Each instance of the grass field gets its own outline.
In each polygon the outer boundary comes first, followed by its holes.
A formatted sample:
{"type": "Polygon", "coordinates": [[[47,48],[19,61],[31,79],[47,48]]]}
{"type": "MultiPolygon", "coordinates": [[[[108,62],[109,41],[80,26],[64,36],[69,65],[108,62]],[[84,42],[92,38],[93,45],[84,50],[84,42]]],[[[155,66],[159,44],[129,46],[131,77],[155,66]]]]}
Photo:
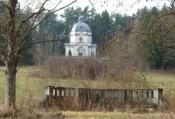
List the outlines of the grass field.
{"type": "MultiPolygon", "coordinates": [[[[30,76],[32,75],[30,74],[38,70],[38,68],[36,67],[20,67],[17,76],[17,90],[16,88],[17,94],[17,105],[20,106],[26,106],[34,104],[38,104],[38,102],[43,100],[44,99],[43,90],[45,86],[54,84],[60,86],[64,86],[81,87],[83,86],[98,87],[102,86],[104,83],[108,85],[112,85],[113,87],[117,86],[117,84],[108,82],[107,83],[99,81],[93,81],[85,80],[87,81],[81,80],[66,80],[58,79],[60,80],[46,79],[48,78],[43,79],[30,76]]],[[[175,115],[172,113],[156,113],[148,114],[150,113],[142,114],[125,113],[113,112],[109,113],[99,112],[63,112],[63,114],[65,114],[67,119],[156,119],[175,119],[175,115]]],[[[145,74],[149,83],[158,87],[163,87],[165,91],[165,96],[168,95],[172,95],[172,99],[173,98],[175,97],[175,75],[171,74],[155,73],[147,73],[145,74]]],[[[0,104],[2,107],[4,103],[5,89],[5,76],[3,71],[3,67],[1,67],[0,74],[0,104]]]]}
{"type": "MultiPolygon", "coordinates": [[[[155,72],[157,73],[148,73],[146,74],[147,80],[151,83],[149,84],[156,85],[158,87],[160,87],[164,89],[164,96],[169,100],[173,101],[175,99],[175,75],[172,73],[161,73],[155,72]]],[[[172,102],[173,105],[171,106],[175,106],[174,104],[175,104],[174,102],[172,102]]]]}
{"type": "Polygon", "coordinates": [[[170,90],[175,89],[175,75],[173,74],[159,73],[147,73],[146,76],[148,81],[149,81],[155,84],[156,85],[157,85],[165,89],[172,89],[170,90]]]}
{"type": "Polygon", "coordinates": [[[137,114],[122,112],[105,112],[107,113],[103,112],[63,112],[64,115],[66,115],[66,118],[64,119],[175,119],[175,115],[172,113],[151,113],[137,114]]]}
{"type": "MultiPolygon", "coordinates": [[[[171,112],[165,113],[161,112],[149,113],[137,113],[121,112],[94,112],[96,111],[92,112],[87,111],[85,112],[79,112],[67,111],[65,112],[61,112],[61,113],[66,116],[65,117],[64,119],[175,119],[175,114],[171,112]]],[[[53,113],[53,111],[51,112],[46,112],[42,111],[42,115],[46,115],[45,118],[48,115],[55,115],[59,113],[57,112],[53,113]]]]}

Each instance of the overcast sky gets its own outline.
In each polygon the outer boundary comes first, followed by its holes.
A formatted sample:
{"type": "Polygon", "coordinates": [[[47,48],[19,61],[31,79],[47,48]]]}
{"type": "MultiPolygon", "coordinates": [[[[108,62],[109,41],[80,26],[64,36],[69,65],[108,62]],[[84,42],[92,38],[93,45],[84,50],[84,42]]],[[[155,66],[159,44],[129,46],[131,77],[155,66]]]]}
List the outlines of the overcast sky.
{"type": "MultiPolygon", "coordinates": [[[[96,12],[99,13],[105,10],[106,10],[110,13],[119,13],[123,14],[132,15],[134,13],[136,13],[139,8],[143,8],[144,6],[148,6],[146,7],[150,8],[154,6],[161,8],[164,4],[169,5],[169,1],[171,0],[91,0],[92,1],[92,5],[89,1],[89,0],[76,0],[78,1],[74,3],[69,7],[79,7],[83,8],[87,6],[95,8],[96,12]]],[[[20,6],[25,7],[26,7],[26,5],[30,3],[30,5],[28,6],[35,8],[33,7],[37,5],[37,1],[44,1],[42,0],[19,0],[22,5],[20,6]]],[[[54,6],[60,0],[52,0],[45,6],[49,8],[55,7],[54,6]]],[[[72,2],[74,0],[62,0],[62,1],[58,8],[63,6],[67,4],[72,2]]],[[[57,12],[57,14],[61,14],[65,11],[64,10],[60,10],[62,11],[57,12]]]]}

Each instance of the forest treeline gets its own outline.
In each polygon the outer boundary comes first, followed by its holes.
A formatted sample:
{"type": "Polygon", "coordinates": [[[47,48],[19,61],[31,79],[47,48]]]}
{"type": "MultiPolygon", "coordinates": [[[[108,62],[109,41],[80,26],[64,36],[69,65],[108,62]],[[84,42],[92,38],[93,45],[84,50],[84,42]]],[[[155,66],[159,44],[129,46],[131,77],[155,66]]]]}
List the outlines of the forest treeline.
{"type": "MultiPolygon", "coordinates": [[[[32,34],[32,35],[28,37],[28,43],[33,40],[38,41],[59,40],[52,42],[47,42],[40,44],[25,51],[23,53],[20,64],[26,64],[24,65],[34,64],[37,58],[43,59],[42,58],[53,55],[64,55],[64,43],[69,41],[69,33],[72,27],[77,21],[79,16],[83,15],[86,23],[89,25],[92,31],[93,43],[97,44],[98,48],[98,55],[102,55],[107,46],[108,42],[114,38],[120,32],[127,36],[128,40],[128,47],[132,46],[134,51],[137,56],[132,56],[136,58],[140,56],[143,62],[147,61],[150,67],[158,69],[162,68],[166,69],[175,67],[175,46],[174,42],[175,38],[175,24],[174,20],[175,16],[168,13],[175,12],[175,8],[174,3],[169,6],[164,6],[160,9],[154,7],[150,9],[145,8],[139,9],[137,13],[132,15],[133,16],[122,15],[118,13],[114,14],[111,14],[106,11],[99,13],[96,12],[95,9],[90,9],[89,7],[85,7],[84,9],[72,7],[65,9],[64,13],[59,16],[57,14],[53,14],[42,22],[32,34]]],[[[24,10],[19,9],[18,17],[25,17],[25,15],[32,13],[31,7],[24,10]]],[[[3,13],[3,8],[4,7],[0,6],[1,13],[0,18],[1,20],[3,13]]],[[[0,34],[0,38],[2,39],[2,34],[0,34]]],[[[0,26],[0,32],[2,30],[0,26]]],[[[132,48],[129,49],[132,50],[132,48]]]]}

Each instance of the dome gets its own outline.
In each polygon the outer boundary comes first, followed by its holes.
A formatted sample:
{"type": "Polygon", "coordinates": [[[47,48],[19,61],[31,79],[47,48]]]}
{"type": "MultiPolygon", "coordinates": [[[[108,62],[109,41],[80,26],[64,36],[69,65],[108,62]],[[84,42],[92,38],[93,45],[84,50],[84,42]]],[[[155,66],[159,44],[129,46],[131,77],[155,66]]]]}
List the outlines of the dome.
{"type": "Polygon", "coordinates": [[[75,24],[72,29],[72,32],[91,32],[90,28],[85,22],[84,24],[84,20],[83,16],[80,16],[78,20],[78,23],[75,24]]]}

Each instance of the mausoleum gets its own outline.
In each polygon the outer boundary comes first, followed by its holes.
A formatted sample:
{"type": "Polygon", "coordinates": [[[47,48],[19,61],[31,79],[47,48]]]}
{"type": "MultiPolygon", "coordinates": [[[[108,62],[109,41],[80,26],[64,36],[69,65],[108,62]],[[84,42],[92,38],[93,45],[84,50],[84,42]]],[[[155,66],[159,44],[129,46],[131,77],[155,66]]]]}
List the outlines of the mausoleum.
{"type": "Polygon", "coordinates": [[[84,21],[84,20],[83,16],[80,16],[78,20],[78,21],[79,22],[74,25],[73,26],[71,31],[69,35],[70,40],[69,43],[65,43],[65,55],[68,56],[96,56],[96,46],[97,48],[96,44],[92,44],[92,33],[90,28],[84,21]]]}

